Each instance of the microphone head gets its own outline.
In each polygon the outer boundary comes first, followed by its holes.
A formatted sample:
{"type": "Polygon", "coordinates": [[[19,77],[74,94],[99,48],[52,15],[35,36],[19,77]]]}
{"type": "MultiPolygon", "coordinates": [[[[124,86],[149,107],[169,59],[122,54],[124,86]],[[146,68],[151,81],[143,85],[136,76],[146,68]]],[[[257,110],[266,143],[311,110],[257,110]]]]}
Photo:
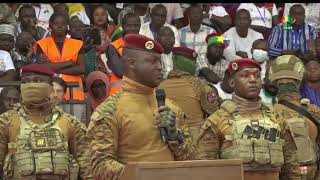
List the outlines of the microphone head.
{"type": "Polygon", "coordinates": [[[156,98],[158,103],[158,107],[163,106],[165,106],[165,102],[166,96],[164,89],[157,89],[156,92],[156,98]]]}
{"type": "Polygon", "coordinates": [[[156,92],[156,96],[157,100],[161,100],[160,99],[162,100],[166,98],[166,95],[164,89],[157,89],[156,92]]]}

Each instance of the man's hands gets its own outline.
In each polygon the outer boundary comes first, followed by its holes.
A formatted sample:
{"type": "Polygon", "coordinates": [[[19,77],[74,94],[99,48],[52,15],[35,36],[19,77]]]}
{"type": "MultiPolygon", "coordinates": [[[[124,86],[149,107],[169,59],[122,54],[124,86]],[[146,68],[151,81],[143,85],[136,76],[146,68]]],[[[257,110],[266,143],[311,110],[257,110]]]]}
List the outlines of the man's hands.
{"type": "Polygon", "coordinates": [[[177,141],[178,139],[178,131],[176,125],[176,114],[166,106],[161,106],[158,111],[160,115],[160,121],[158,125],[159,128],[163,128],[166,130],[167,136],[167,140],[170,141],[177,141]]]}

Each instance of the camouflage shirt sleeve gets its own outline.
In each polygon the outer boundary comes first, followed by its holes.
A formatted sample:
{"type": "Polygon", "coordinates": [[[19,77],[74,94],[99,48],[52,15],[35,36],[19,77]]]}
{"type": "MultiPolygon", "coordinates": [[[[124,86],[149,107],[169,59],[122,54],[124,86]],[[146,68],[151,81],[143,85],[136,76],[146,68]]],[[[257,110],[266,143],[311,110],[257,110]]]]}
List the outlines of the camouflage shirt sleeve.
{"type": "Polygon", "coordinates": [[[71,130],[71,134],[70,141],[69,143],[71,147],[70,149],[72,152],[80,168],[79,173],[81,179],[92,179],[90,174],[90,170],[88,146],[88,140],[86,136],[86,133],[87,129],[83,123],[75,117],[70,115],[67,115],[70,120],[72,129],[71,130]]]}
{"type": "Polygon", "coordinates": [[[11,9],[7,4],[3,3],[1,3],[0,8],[1,12],[0,13],[0,20],[1,24],[8,24],[15,25],[16,23],[16,18],[13,13],[11,9]]]}
{"type": "Polygon", "coordinates": [[[196,159],[204,160],[213,159],[217,159],[219,158],[220,146],[220,136],[221,138],[220,132],[218,128],[214,122],[222,118],[219,115],[219,110],[214,113],[206,120],[204,122],[201,126],[200,132],[196,144],[197,144],[197,148],[198,150],[196,155],[196,159]]]}
{"type": "MultiPolygon", "coordinates": [[[[281,130],[281,137],[284,141],[283,148],[284,160],[284,164],[281,168],[281,172],[280,175],[281,179],[285,179],[292,180],[301,179],[300,175],[300,171],[297,159],[297,148],[288,126],[287,126],[285,121],[282,119],[285,119],[281,116],[281,112],[276,114],[274,113],[271,115],[275,117],[272,118],[277,120],[276,121],[280,124],[281,130]]],[[[275,105],[274,109],[277,109],[277,105],[275,105]]]]}
{"type": "Polygon", "coordinates": [[[11,111],[8,111],[0,115],[0,177],[3,177],[3,168],[5,157],[8,151],[7,144],[8,146],[8,137],[9,129],[8,131],[9,123],[9,119],[11,111]]]}
{"type": "Polygon", "coordinates": [[[179,161],[186,160],[193,160],[196,153],[194,152],[196,151],[195,147],[192,142],[192,141],[188,127],[186,123],[186,118],[185,114],[181,109],[179,106],[169,99],[166,99],[166,104],[170,109],[176,113],[177,117],[177,124],[178,130],[182,132],[184,136],[184,142],[180,144],[176,141],[172,141],[168,143],[169,147],[173,153],[175,158],[175,160],[179,161]]]}
{"type": "Polygon", "coordinates": [[[219,106],[221,102],[221,98],[219,97],[218,92],[215,87],[211,86],[207,83],[203,81],[199,81],[200,98],[200,102],[202,110],[209,116],[213,113],[219,109],[219,106]]]}
{"type": "Polygon", "coordinates": [[[91,116],[91,120],[88,128],[87,135],[89,139],[89,145],[90,159],[91,157],[90,163],[93,179],[106,180],[116,179],[123,171],[125,166],[121,163],[116,160],[117,156],[116,154],[117,150],[118,134],[118,128],[117,121],[115,117],[116,107],[117,109],[115,99],[119,97],[119,93],[115,94],[103,104],[98,107],[91,116]]]}

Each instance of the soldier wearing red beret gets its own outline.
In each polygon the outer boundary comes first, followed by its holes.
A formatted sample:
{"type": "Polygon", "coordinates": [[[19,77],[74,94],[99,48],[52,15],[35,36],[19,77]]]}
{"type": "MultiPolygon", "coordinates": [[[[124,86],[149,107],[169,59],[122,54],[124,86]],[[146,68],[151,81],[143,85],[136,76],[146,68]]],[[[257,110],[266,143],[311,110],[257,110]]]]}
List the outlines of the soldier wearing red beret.
{"type": "Polygon", "coordinates": [[[161,66],[161,53],[163,53],[163,49],[161,45],[153,40],[142,35],[129,34],[124,37],[125,44],[123,49],[122,64],[124,76],[123,81],[122,90],[112,95],[104,102],[96,108],[92,115],[87,134],[90,141],[90,145],[91,165],[94,179],[105,179],[109,180],[116,179],[123,171],[126,163],[136,161],[167,161],[193,159],[194,151],[189,133],[184,123],[185,117],[180,108],[167,98],[165,101],[165,106],[161,105],[159,109],[154,89],[160,84],[162,79],[161,66]],[[165,133],[160,136],[160,128],[164,128],[165,133]]]}
{"type": "Polygon", "coordinates": [[[64,112],[58,107],[51,104],[49,97],[52,91],[52,79],[54,72],[48,65],[42,64],[31,64],[24,66],[21,70],[21,91],[22,103],[14,105],[13,109],[6,112],[0,116],[0,169],[4,170],[0,172],[0,176],[6,179],[77,179],[78,175],[82,179],[90,179],[88,168],[88,154],[86,153],[87,143],[85,138],[86,128],[77,118],[64,112]],[[30,164],[25,165],[26,159],[30,164]],[[59,162],[59,166],[57,166],[56,162],[59,162]]]}
{"type": "Polygon", "coordinates": [[[192,49],[185,47],[175,47],[172,52],[173,54],[172,62],[173,64],[173,69],[168,75],[167,79],[163,81],[159,86],[165,90],[167,96],[179,105],[186,114],[186,122],[189,128],[190,133],[194,143],[199,133],[200,126],[204,119],[214,112],[219,108],[219,104],[220,100],[216,89],[212,87],[205,81],[195,76],[196,68],[196,61],[197,53],[192,49]]]}
{"type": "Polygon", "coordinates": [[[231,100],[226,100],[220,105],[220,109],[214,113],[202,124],[198,141],[198,147],[199,153],[196,159],[241,159],[244,163],[244,180],[279,180],[279,173],[284,174],[285,179],[300,179],[296,155],[296,147],[287,124],[280,122],[279,116],[275,116],[273,108],[263,103],[259,95],[261,88],[261,69],[260,65],[251,59],[244,58],[231,61],[228,66],[228,70],[231,75],[230,85],[234,90],[231,100]]]}

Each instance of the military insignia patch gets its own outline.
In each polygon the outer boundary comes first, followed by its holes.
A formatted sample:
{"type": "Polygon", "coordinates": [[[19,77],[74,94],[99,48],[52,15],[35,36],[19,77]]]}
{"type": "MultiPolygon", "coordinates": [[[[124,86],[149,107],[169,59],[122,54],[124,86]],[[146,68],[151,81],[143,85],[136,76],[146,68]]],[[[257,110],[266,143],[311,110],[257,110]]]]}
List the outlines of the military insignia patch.
{"type": "Polygon", "coordinates": [[[145,44],[145,48],[149,50],[152,50],[154,47],[154,43],[151,41],[147,41],[145,44]]]}
{"type": "Polygon", "coordinates": [[[232,68],[233,70],[237,70],[238,68],[238,67],[237,63],[232,63],[232,68]]]}
{"type": "Polygon", "coordinates": [[[36,138],[36,146],[39,147],[45,147],[46,145],[46,139],[44,138],[36,138]]]}
{"type": "Polygon", "coordinates": [[[217,98],[216,94],[212,91],[207,93],[207,98],[208,102],[212,104],[213,103],[215,102],[217,98]]]}

